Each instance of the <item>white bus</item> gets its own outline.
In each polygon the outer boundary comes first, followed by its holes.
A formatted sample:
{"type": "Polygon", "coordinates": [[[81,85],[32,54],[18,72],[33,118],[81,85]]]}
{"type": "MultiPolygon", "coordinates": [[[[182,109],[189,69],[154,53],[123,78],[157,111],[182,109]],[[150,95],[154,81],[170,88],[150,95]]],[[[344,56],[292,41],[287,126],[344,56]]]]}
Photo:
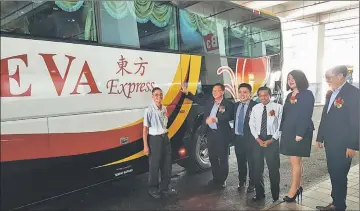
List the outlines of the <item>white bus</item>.
{"type": "Polygon", "coordinates": [[[244,81],[252,85],[255,93],[260,86],[266,85],[273,90],[273,99],[282,103],[281,84],[282,50],[281,23],[278,18],[266,12],[244,8],[230,2],[214,1],[205,2],[136,0],[132,1],[1,1],[1,202],[1,209],[10,209],[30,204],[41,200],[100,182],[128,175],[134,175],[148,171],[147,157],[143,155],[142,128],[143,109],[151,103],[151,89],[157,85],[165,92],[164,103],[169,108],[169,135],[172,145],[173,160],[190,171],[200,171],[210,167],[205,138],[200,138],[199,129],[202,118],[202,107],[185,98],[180,91],[181,84],[185,83],[191,92],[200,96],[211,94],[211,86],[219,81],[226,85],[226,97],[234,101],[238,101],[237,86],[244,81]]]}

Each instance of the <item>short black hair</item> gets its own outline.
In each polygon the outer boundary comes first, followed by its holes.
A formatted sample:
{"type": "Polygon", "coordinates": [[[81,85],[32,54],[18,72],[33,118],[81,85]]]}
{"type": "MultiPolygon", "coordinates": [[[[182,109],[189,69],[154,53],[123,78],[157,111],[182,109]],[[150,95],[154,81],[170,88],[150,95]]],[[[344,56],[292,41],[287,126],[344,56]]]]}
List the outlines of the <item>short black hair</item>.
{"type": "Polygon", "coordinates": [[[155,91],[159,90],[162,91],[161,88],[157,87],[154,87],[152,90],[152,95],[155,91]]]}
{"type": "Polygon", "coordinates": [[[213,87],[217,86],[221,86],[219,87],[223,90],[221,91],[225,91],[225,86],[221,83],[216,83],[213,87]]]}
{"type": "Polygon", "coordinates": [[[331,69],[331,70],[334,75],[337,75],[342,74],[345,78],[348,74],[348,69],[346,65],[340,65],[336,66],[332,68],[331,69]]]}
{"type": "Polygon", "coordinates": [[[238,88],[238,90],[243,87],[246,88],[251,92],[252,92],[252,88],[250,84],[246,83],[241,83],[238,88]]]}
{"type": "Polygon", "coordinates": [[[264,87],[260,87],[257,91],[257,95],[259,96],[259,92],[261,91],[265,91],[265,90],[269,92],[267,93],[271,96],[272,95],[271,90],[269,87],[263,86],[264,87]]]}
{"type": "MultiPolygon", "coordinates": [[[[298,90],[303,91],[309,88],[309,83],[305,74],[300,70],[291,70],[293,71],[289,72],[287,77],[289,77],[289,75],[292,75],[296,83],[298,90]]],[[[290,88],[287,82],[286,89],[289,90],[290,90],[290,88]]]]}

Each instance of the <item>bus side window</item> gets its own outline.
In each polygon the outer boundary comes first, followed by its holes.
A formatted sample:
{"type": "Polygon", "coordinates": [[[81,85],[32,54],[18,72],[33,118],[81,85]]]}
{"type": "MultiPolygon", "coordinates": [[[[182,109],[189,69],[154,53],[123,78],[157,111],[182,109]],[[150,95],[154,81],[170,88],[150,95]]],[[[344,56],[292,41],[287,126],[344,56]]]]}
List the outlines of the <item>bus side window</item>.
{"type": "Polygon", "coordinates": [[[224,39],[223,33],[221,29],[223,21],[218,19],[218,14],[220,14],[224,11],[230,7],[226,4],[220,4],[217,2],[207,2],[203,1],[205,2],[200,2],[179,10],[180,37],[180,48],[181,52],[202,53],[219,55],[221,47],[223,44],[224,39]]]}
{"type": "Polygon", "coordinates": [[[146,4],[136,1],[99,1],[100,20],[100,30],[101,38],[100,42],[105,43],[126,46],[135,47],[143,49],[160,50],[178,50],[177,30],[176,9],[173,5],[166,2],[162,2],[150,1],[146,4]]]}
{"type": "Polygon", "coordinates": [[[34,37],[42,37],[68,39],[83,40],[96,41],[96,32],[93,2],[91,1],[79,1],[76,3],[71,3],[60,1],[24,2],[20,5],[12,1],[7,2],[1,2],[1,11],[8,15],[1,16],[1,31],[16,34],[25,34],[34,37]]]}

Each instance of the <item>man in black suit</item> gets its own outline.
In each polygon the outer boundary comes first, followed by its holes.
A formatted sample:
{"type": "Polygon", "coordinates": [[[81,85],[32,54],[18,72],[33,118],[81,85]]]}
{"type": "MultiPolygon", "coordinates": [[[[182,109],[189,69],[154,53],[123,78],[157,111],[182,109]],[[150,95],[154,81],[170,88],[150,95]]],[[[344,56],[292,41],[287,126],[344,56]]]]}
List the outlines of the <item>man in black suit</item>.
{"type": "Polygon", "coordinates": [[[245,186],[247,178],[247,169],[249,169],[249,182],[247,192],[249,193],[254,192],[255,188],[254,179],[254,169],[253,158],[252,153],[255,141],[251,133],[249,125],[250,114],[253,106],[257,104],[256,102],[250,99],[251,97],[252,88],[250,84],[246,83],[240,84],[238,89],[239,97],[240,102],[235,103],[234,116],[234,129],[235,135],[233,143],[235,148],[235,150],[238,166],[238,177],[239,179],[238,190],[240,190],[245,186]]]}
{"type": "Polygon", "coordinates": [[[342,65],[341,66],[337,66],[327,71],[325,77],[331,91],[327,94],[326,101],[323,111],[317,137],[317,147],[322,148],[324,143],[327,161],[328,173],[329,171],[332,187],[331,195],[333,200],[328,206],[321,206],[315,207],[319,210],[346,210],[347,181],[347,177],[350,167],[352,159],[359,149],[359,112],[360,90],[346,82],[345,80],[348,71],[346,66],[342,65]]]}
{"type": "Polygon", "coordinates": [[[199,104],[204,105],[204,118],[201,129],[203,134],[205,134],[207,138],[207,144],[209,152],[209,157],[212,168],[213,179],[209,183],[214,186],[223,188],[225,187],[229,169],[228,159],[229,151],[229,143],[231,139],[231,129],[229,123],[229,121],[233,120],[233,103],[227,100],[223,97],[225,89],[224,84],[218,83],[214,85],[212,92],[212,98],[205,100],[201,99],[189,92],[187,90],[185,86],[182,86],[182,92],[185,93],[188,98],[199,104]]]}

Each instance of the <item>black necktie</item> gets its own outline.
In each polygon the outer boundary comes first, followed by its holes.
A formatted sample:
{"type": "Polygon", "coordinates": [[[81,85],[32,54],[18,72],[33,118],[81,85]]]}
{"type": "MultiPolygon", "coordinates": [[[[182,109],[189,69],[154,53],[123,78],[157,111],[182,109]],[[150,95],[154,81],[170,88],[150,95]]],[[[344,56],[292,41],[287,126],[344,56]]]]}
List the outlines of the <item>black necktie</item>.
{"type": "Polygon", "coordinates": [[[261,137],[266,138],[267,134],[267,110],[265,105],[263,111],[262,116],[261,127],[260,136],[263,136],[261,137]]]}

